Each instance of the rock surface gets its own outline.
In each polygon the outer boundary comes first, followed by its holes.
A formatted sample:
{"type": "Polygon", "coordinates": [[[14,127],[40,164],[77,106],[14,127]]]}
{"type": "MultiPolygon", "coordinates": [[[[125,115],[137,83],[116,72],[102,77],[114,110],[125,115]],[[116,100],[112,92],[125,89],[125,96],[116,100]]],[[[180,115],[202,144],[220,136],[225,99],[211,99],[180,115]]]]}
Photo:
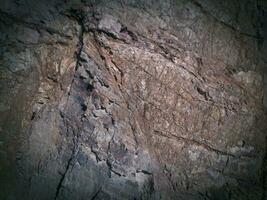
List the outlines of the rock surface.
{"type": "Polygon", "coordinates": [[[156,0],[62,1],[2,0],[0,8],[1,50],[0,63],[0,199],[25,199],[29,200],[70,199],[105,199],[217,199],[249,199],[262,200],[267,198],[266,189],[266,140],[267,76],[266,63],[267,37],[266,2],[246,0],[231,1],[193,0],[156,0]]]}

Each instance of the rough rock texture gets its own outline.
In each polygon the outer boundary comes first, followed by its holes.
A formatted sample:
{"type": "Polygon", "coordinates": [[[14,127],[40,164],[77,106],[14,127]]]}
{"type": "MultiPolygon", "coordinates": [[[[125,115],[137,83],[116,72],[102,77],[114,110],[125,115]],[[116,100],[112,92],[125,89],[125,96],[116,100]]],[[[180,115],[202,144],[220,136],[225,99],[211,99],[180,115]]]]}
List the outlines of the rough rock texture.
{"type": "Polygon", "coordinates": [[[266,144],[267,72],[266,68],[267,30],[266,9],[267,5],[266,1],[238,0],[215,1],[209,0],[163,0],[59,1],[3,0],[0,6],[1,51],[0,64],[0,199],[54,200],[79,199],[105,200],[110,199],[215,199],[266,200],[267,175],[265,150],[266,144]]]}

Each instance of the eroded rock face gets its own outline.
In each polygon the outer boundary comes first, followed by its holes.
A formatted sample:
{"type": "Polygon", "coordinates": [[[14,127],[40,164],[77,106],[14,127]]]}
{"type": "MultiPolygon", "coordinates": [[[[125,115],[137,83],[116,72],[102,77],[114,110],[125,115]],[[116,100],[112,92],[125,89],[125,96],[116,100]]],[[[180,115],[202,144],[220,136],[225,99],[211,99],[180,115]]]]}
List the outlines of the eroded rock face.
{"type": "Polygon", "coordinates": [[[39,3],[28,1],[5,1],[1,9],[1,29],[5,30],[1,35],[1,100],[0,104],[1,120],[1,139],[0,143],[1,163],[1,194],[3,199],[220,199],[265,199],[265,142],[266,124],[265,103],[266,95],[264,71],[265,64],[264,52],[267,46],[264,42],[264,2],[242,1],[224,1],[220,3],[211,1],[113,1],[90,1],[79,2],[65,1],[39,3]]]}

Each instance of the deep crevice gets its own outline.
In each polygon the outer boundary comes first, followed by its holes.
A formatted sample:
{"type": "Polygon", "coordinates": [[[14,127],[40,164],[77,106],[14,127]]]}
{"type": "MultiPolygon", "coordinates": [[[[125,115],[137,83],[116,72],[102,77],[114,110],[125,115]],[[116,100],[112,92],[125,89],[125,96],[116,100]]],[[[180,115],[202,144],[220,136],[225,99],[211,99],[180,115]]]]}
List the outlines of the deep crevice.
{"type": "MultiPolygon", "coordinates": [[[[79,24],[81,29],[80,32],[78,44],[78,47],[76,55],[76,61],[75,70],[72,81],[71,82],[70,89],[68,93],[68,96],[67,101],[65,105],[66,107],[68,104],[69,100],[75,79],[75,75],[77,70],[78,70],[81,60],[82,60],[81,55],[84,43],[83,41],[84,35],[84,28],[83,23],[81,18],[77,17],[78,24],[79,24]]],[[[71,156],[67,162],[66,168],[60,179],[56,189],[55,200],[57,199],[61,189],[64,181],[72,163],[73,159],[75,158],[75,154],[78,147],[77,144],[78,146],[79,135],[75,135],[74,132],[75,131],[72,131],[73,147],[71,156]]],[[[87,110],[87,106],[84,104],[81,105],[83,111],[85,111],[87,110]]],[[[65,116],[63,112],[60,112],[61,117],[62,117],[64,120],[65,116]]],[[[68,126],[68,124],[65,125],[68,126]]]]}
{"type": "Polygon", "coordinates": [[[65,179],[66,175],[68,172],[71,165],[72,161],[74,158],[74,153],[73,153],[69,160],[68,160],[66,168],[62,175],[56,189],[55,199],[54,197],[55,200],[59,197],[58,196],[63,184],[63,182],[65,179]]]}

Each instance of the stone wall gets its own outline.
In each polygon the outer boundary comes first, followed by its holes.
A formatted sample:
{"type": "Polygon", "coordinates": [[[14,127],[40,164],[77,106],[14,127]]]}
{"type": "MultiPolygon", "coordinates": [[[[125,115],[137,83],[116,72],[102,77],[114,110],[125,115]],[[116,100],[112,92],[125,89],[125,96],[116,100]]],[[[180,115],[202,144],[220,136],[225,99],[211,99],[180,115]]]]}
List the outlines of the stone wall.
{"type": "Polygon", "coordinates": [[[188,0],[177,0],[157,1],[153,0],[69,1],[49,1],[39,2],[28,0],[4,0],[0,7],[1,50],[0,59],[1,81],[0,92],[0,199],[93,199],[232,199],[265,199],[266,181],[265,153],[266,141],[266,41],[266,3],[262,1],[240,0],[236,1],[188,0]]]}

